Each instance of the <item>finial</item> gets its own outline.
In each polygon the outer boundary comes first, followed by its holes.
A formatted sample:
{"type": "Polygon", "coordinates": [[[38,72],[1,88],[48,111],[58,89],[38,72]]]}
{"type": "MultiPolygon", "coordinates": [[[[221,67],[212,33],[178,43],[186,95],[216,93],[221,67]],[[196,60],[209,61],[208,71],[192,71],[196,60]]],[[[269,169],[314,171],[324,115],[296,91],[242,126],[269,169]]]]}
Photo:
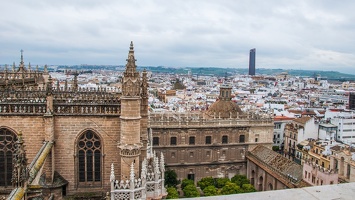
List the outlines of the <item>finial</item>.
{"type": "Polygon", "coordinates": [[[133,41],[131,41],[130,46],[130,48],[128,57],[129,59],[131,55],[134,56],[134,50],[133,41]]]}
{"type": "Polygon", "coordinates": [[[114,167],[114,166],[113,162],[111,165],[111,170],[110,179],[111,183],[113,181],[115,181],[114,167]]]}
{"type": "Polygon", "coordinates": [[[20,50],[21,54],[21,63],[19,64],[24,64],[23,59],[23,54],[24,50],[22,49],[20,50]]]}
{"type": "Polygon", "coordinates": [[[135,176],[134,169],[134,164],[132,161],[130,168],[130,180],[133,181],[134,181],[135,176]]]}

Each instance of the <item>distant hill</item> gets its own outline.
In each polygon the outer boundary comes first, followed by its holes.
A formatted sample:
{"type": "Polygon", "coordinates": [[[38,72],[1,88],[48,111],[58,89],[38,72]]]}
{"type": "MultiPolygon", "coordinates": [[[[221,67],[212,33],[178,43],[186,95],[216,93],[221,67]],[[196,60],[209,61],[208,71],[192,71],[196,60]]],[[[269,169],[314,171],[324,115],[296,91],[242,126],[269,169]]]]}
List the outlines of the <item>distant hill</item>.
{"type": "MultiPolygon", "coordinates": [[[[172,73],[187,74],[189,69],[193,75],[203,75],[228,76],[236,74],[247,75],[249,70],[246,68],[232,68],[206,67],[196,68],[192,67],[178,68],[157,66],[159,67],[138,67],[144,69],[145,68],[150,71],[158,73],[172,73]]],[[[320,75],[321,77],[325,77],[330,80],[351,81],[355,81],[355,75],[342,73],[335,71],[306,70],[272,69],[258,68],[260,69],[256,69],[256,74],[263,75],[276,75],[285,72],[293,76],[312,77],[316,75],[320,75]]]]}
{"type": "MultiPolygon", "coordinates": [[[[166,73],[183,74],[187,74],[189,70],[194,75],[211,75],[223,77],[237,74],[246,75],[248,74],[248,68],[231,68],[209,67],[198,67],[200,68],[192,67],[176,67],[154,66],[137,66],[138,70],[141,71],[144,69],[157,73],[166,73]]],[[[256,68],[256,75],[276,75],[285,72],[293,76],[312,77],[316,75],[320,75],[321,77],[325,77],[330,80],[349,81],[355,81],[355,75],[342,73],[335,71],[308,70],[281,69],[276,69],[256,68]]],[[[99,65],[76,65],[74,66],[58,66],[59,69],[63,69],[80,70],[78,71],[87,70],[112,70],[123,71],[125,66],[99,65]]]]}

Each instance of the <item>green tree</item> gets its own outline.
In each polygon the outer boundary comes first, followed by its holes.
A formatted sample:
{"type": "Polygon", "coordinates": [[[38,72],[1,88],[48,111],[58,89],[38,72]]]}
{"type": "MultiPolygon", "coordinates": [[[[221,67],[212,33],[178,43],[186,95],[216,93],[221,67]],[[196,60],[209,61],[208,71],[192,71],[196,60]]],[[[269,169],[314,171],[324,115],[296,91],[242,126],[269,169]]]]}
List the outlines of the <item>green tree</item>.
{"type": "Polygon", "coordinates": [[[223,188],[221,189],[220,194],[224,195],[233,194],[242,193],[242,191],[240,187],[234,183],[230,182],[227,182],[223,188]]]}
{"type": "Polygon", "coordinates": [[[204,190],[206,187],[210,186],[214,186],[215,181],[214,180],[212,177],[206,177],[204,178],[203,178],[199,181],[198,181],[197,185],[202,189],[200,190],[204,190]]]}
{"type": "Polygon", "coordinates": [[[272,149],[274,151],[279,151],[280,150],[279,146],[273,146],[272,149]]]}
{"type": "Polygon", "coordinates": [[[189,179],[184,179],[181,184],[181,189],[183,189],[188,185],[194,185],[194,181],[189,179]]]}
{"type": "Polygon", "coordinates": [[[175,187],[168,187],[167,190],[168,194],[166,198],[167,199],[178,199],[179,197],[178,193],[175,187]]]}
{"type": "Polygon", "coordinates": [[[243,183],[242,188],[243,193],[256,192],[256,190],[253,185],[249,184],[244,184],[243,183]]]}
{"type": "Polygon", "coordinates": [[[186,186],[185,186],[183,190],[184,194],[184,197],[199,197],[200,195],[200,194],[197,189],[195,185],[191,184],[190,184],[186,186]]]}
{"type": "Polygon", "coordinates": [[[176,187],[178,183],[177,176],[176,172],[174,170],[170,170],[170,169],[166,171],[165,172],[165,185],[168,187],[176,187]]]}
{"type": "Polygon", "coordinates": [[[211,185],[209,186],[208,186],[205,188],[203,190],[205,196],[214,196],[218,195],[218,192],[215,186],[211,185]]]}
{"type": "Polygon", "coordinates": [[[231,182],[235,183],[240,187],[242,187],[243,184],[250,184],[250,182],[245,175],[234,175],[236,176],[232,177],[231,182]]]}
{"type": "Polygon", "coordinates": [[[217,184],[216,185],[217,188],[221,188],[224,187],[226,183],[230,181],[228,178],[217,178],[216,181],[217,184]]]}

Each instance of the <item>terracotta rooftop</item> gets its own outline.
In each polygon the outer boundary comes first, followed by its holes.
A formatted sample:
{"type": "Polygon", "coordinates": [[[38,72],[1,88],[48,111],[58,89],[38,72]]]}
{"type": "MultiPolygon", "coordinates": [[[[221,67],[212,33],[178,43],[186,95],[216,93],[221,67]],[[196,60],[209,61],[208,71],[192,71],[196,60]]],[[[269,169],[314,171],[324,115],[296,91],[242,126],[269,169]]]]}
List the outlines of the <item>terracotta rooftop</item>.
{"type": "Polygon", "coordinates": [[[289,117],[285,116],[275,116],[274,119],[274,121],[278,121],[289,120],[293,120],[294,118],[289,117]]]}
{"type": "Polygon", "coordinates": [[[289,174],[290,174],[294,177],[295,177],[299,180],[303,179],[302,178],[302,166],[286,158],[281,155],[262,145],[259,145],[253,149],[250,153],[265,163],[269,166],[281,173],[287,176],[289,174]]]}
{"type": "Polygon", "coordinates": [[[306,110],[301,113],[303,115],[316,115],[316,114],[313,110],[309,111],[306,110]]]}
{"type": "Polygon", "coordinates": [[[326,111],[324,110],[316,110],[320,113],[318,114],[325,114],[326,111]]]}
{"type": "Polygon", "coordinates": [[[287,110],[291,113],[297,114],[301,114],[303,112],[300,110],[287,110]]]}
{"type": "Polygon", "coordinates": [[[312,118],[310,117],[300,117],[302,118],[297,118],[292,121],[299,123],[304,124],[310,120],[312,118]]]}
{"type": "Polygon", "coordinates": [[[338,151],[341,149],[341,146],[338,145],[330,147],[331,150],[338,151]]]}

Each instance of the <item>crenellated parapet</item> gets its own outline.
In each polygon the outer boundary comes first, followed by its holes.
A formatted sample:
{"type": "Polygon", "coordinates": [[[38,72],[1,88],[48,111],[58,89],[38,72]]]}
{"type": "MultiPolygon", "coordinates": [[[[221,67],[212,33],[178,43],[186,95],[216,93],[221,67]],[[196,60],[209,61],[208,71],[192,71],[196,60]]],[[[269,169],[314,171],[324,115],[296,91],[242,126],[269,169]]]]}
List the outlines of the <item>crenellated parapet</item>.
{"type": "Polygon", "coordinates": [[[65,90],[56,88],[48,87],[46,89],[40,88],[14,88],[8,89],[0,88],[0,115],[9,115],[13,114],[28,115],[42,115],[49,112],[55,115],[120,115],[121,108],[119,90],[107,90],[103,88],[95,89],[82,89],[80,88],[74,92],[69,89],[65,90]],[[49,104],[53,106],[46,106],[49,104]],[[47,97],[51,96],[51,98],[47,97]]]}
{"type": "Polygon", "coordinates": [[[156,128],[169,126],[170,127],[203,127],[207,126],[220,127],[227,127],[234,126],[232,127],[245,126],[263,126],[268,125],[273,126],[274,121],[272,117],[268,115],[260,115],[252,113],[245,113],[242,115],[238,115],[238,118],[205,118],[203,113],[173,113],[168,112],[164,113],[150,113],[148,121],[148,127],[152,127],[156,128]]]}

